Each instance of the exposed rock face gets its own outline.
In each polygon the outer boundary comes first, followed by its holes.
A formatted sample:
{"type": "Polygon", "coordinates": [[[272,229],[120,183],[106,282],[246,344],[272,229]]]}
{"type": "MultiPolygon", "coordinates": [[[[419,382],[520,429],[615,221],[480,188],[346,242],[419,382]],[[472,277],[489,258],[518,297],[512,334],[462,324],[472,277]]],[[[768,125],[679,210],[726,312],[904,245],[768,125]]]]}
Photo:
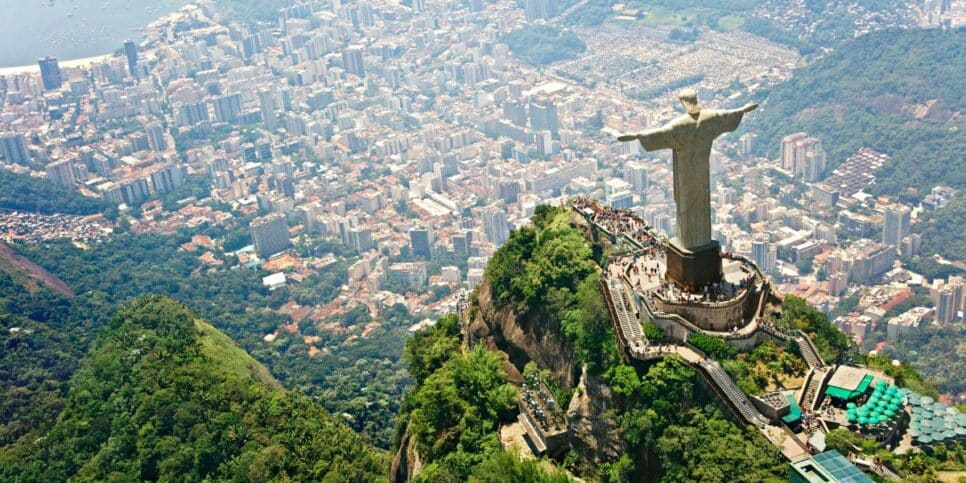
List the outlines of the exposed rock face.
{"type": "Polygon", "coordinates": [[[616,422],[605,416],[608,411],[615,408],[612,392],[600,376],[591,376],[585,369],[582,373],[579,384],[567,412],[570,445],[577,453],[595,464],[616,461],[627,449],[616,422]]]}
{"type": "Polygon", "coordinates": [[[511,363],[521,372],[527,362],[532,360],[542,367],[551,370],[560,385],[569,388],[575,386],[577,368],[572,348],[558,327],[550,327],[536,317],[519,317],[510,309],[496,309],[491,302],[492,296],[489,284],[484,280],[477,291],[478,305],[472,318],[469,322],[467,337],[470,344],[485,343],[489,348],[506,353],[511,363]]]}
{"type": "Polygon", "coordinates": [[[422,463],[415,445],[415,439],[410,436],[408,425],[400,443],[400,447],[394,457],[390,468],[389,479],[389,483],[404,483],[412,481],[413,477],[421,471],[422,467],[422,463]]]}

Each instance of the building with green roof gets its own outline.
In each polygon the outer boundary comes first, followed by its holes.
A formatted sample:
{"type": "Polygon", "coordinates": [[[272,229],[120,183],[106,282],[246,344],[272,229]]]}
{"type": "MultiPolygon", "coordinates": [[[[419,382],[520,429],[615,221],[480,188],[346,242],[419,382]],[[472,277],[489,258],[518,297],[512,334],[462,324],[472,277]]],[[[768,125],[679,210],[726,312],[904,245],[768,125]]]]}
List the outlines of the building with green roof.
{"type": "Polygon", "coordinates": [[[842,366],[836,372],[830,380],[825,393],[829,396],[841,400],[850,401],[858,398],[867,392],[874,379],[874,375],[857,368],[842,366]]]}
{"type": "Polygon", "coordinates": [[[781,418],[784,423],[788,425],[794,424],[800,421],[802,417],[802,410],[795,398],[794,394],[786,394],[786,398],[789,404],[789,412],[781,418]]]}

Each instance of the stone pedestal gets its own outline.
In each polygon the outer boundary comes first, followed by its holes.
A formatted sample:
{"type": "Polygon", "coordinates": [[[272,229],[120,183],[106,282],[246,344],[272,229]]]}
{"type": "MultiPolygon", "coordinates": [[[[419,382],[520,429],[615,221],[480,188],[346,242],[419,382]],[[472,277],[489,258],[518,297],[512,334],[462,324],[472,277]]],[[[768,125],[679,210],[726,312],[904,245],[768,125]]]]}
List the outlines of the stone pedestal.
{"type": "Polygon", "coordinates": [[[707,244],[691,250],[681,247],[676,238],[669,243],[666,255],[667,278],[681,286],[690,286],[694,290],[700,292],[700,288],[710,283],[720,282],[722,276],[722,269],[720,249],[720,244],[713,240],[707,244]]]}

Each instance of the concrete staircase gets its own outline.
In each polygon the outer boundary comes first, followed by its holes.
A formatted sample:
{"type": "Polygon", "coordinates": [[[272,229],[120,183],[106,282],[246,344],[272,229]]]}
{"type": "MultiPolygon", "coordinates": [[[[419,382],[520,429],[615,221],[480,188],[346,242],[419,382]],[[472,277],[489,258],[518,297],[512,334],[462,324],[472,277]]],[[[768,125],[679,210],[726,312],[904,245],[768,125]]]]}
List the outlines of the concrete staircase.
{"type": "Polygon", "coordinates": [[[793,338],[797,344],[800,352],[810,368],[814,369],[824,367],[825,365],[817,349],[807,335],[799,331],[798,335],[793,338]]]}
{"type": "Polygon", "coordinates": [[[619,326],[632,354],[642,353],[645,349],[647,345],[647,340],[637,319],[631,315],[627,300],[623,283],[620,279],[608,279],[607,283],[612,305],[617,316],[619,326]]]}
{"type": "Polygon", "coordinates": [[[821,396],[820,391],[830,369],[827,367],[819,367],[811,370],[805,388],[799,401],[800,406],[805,410],[813,410],[816,406],[818,400],[821,396]]]}
{"type": "Polygon", "coordinates": [[[710,377],[713,382],[738,411],[744,420],[753,425],[760,428],[767,424],[767,420],[762,416],[721,366],[716,361],[705,359],[700,365],[710,377]]]}

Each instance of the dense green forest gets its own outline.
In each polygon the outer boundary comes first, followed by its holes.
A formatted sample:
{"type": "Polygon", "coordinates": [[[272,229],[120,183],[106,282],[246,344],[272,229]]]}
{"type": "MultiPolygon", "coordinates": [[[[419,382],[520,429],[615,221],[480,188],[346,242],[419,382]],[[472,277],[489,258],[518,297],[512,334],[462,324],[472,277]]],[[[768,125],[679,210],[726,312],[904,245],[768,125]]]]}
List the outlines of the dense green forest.
{"type": "Polygon", "coordinates": [[[417,482],[491,481],[564,482],[569,479],[561,472],[548,473],[533,462],[523,462],[502,450],[498,430],[498,424],[513,419],[516,402],[516,388],[507,383],[502,357],[479,346],[462,354],[460,350],[459,320],[455,314],[440,319],[434,327],[422,331],[406,342],[405,357],[410,371],[416,379],[416,387],[407,395],[400,418],[406,431],[414,440],[424,468],[416,477],[417,482]]]}
{"type": "MultiPolygon", "coordinates": [[[[284,334],[269,344],[261,338],[291,320],[274,310],[292,298],[305,305],[322,305],[332,300],[346,279],[345,262],[334,264],[298,284],[271,292],[262,286],[260,278],[268,274],[256,269],[211,268],[203,266],[194,254],[179,249],[195,232],[183,232],[169,235],[147,234],[122,234],[83,250],[66,241],[39,245],[19,245],[15,248],[62,279],[80,295],[72,304],[98,304],[108,311],[142,294],[155,293],[169,296],[188,305],[229,335],[271,371],[286,387],[298,389],[318,400],[331,412],[349,414],[351,425],[379,447],[388,448],[399,402],[410,381],[402,360],[403,343],[408,334],[406,328],[414,322],[404,307],[391,308],[381,315],[382,326],[367,337],[343,343],[348,336],[319,335],[308,319],[300,326],[305,334],[322,336],[317,346],[328,348],[328,355],[308,357],[309,347],[301,337],[284,334]]],[[[364,309],[360,315],[357,310],[333,320],[343,326],[369,321],[364,309]]],[[[216,236],[218,230],[203,227],[201,231],[216,236]]]]}
{"type": "Polygon", "coordinates": [[[62,408],[69,381],[86,351],[93,333],[109,316],[109,310],[100,300],[72,299],[53,293],[42,287],[30,292],[16,282],[8,273],[0,271],[0,383],[0,448],[28,433],[45,430],[53,421],[50,415],[55,414],[62,408]]]}
{"type": "Polygon", "coordinates": [[[790,80],[761,95],[768,98],[760,114],[749,118],[749,130],[759,134],[756,144],[759,154],[777,157],[780,139],[795,132],[804,131],[821,139],[828,156],[830,171],[862,147],[869,147],[891,156],[892,160],[880,169],[878,182],[871,188],[874,193],[900,195],[915,201],[938,183],[966,189],[966,171],[963,167],[962,153],[966,147],[966,128],[961,121],[950,120],[963,106],[966,93],[966,64],[957,60],[966,57],[966,28],[947,31],[935,29],[886,30],[871,33],[845,43],[828,55],[798,70],[790,80]]]}
{"type": "Polygon", "coordinates": [[[627,452],[615,463],[606,469],[608,481],[629,481],[642,470],[636,466],[641,463],[631,456],[642,448],[656,456],[663,470],[662,481],[773,481],[781,479],[786,470],[782,457],[770,443],[751,429],[739,426],[730,421],[708,400],[701,397],[695,388],[697,373],[682,359],[674,355],[650,367],[642,376],[631,366],[617,365],[610,368],[606,376],[619,402],[616,418],[625,440],[634,451],[627,452]]]}
{"type": "Polygon", "coordinates": [[[65,406],[53,425],[42,438],[23,440],[0,451],[0,479],[7,481],[120,480],[225,479],[264,481],[275,479],[330,481],[376,481],[384,478],[385,458],[307,397],[281,390],[266,369],[185,306],[165,297],[147,296],[136,299],[119,310],[98,337],[89,356],[73,378],[65,406]]]}
{"type": "Polygon", "coordinates": [[[108,205],[101,200],[86,197],[75,191],[58,186],[44,179],[39,179],[23,174],[16,174],[0,168],[0,209],[33,212],[44,214],[63,213],[61,214],[88,215],[95,214],[105,209],[108,205]]]}
{"type": "Polygon", "coordinates": [[[607,364],[617,360],[617,349],[609,319],[609,315],[597,288],[599,277],[594,251],[581,232],[569,225],[569,213],[564,209],[545,206],[538,206],[531,220],[533,225],[516,229],[489,261],[485,273],[487,282],[491,285],[495,306],[512,308],[518,317],[525,317],[559,327],[570,342],[578,361],[588,364],[590,371],[600,373],[607,364]]]}
{"type": "Polygon", "coordinates": [[[789,295],[783,301],[781,318],[777,321],[777,325],[787,330],[800,330],[809,335],[824,360],[829,363],[844,361],[850,354],[854,346],[850,338],[829,322],[828,318],[820,311],[801,298],[789,295]]]}
{"type": "Polygon", "coordinates": [[[958,394],[966,391],[966,381],[963,377],[966,372],[966,351],[964,345],[966,341],[966,327],[962,324],[953,324],[940,327],[933,326],[921,327],[915,332],[904,336],[886,346],[883,352],[888,356],[908,362],[945,393],[958,394]]]}
{"type": "MultiPolygon", "coordinates": [[[[922,223],[916,225],[915,230],[922,234],[922,253],[927,256],[937,253],[951,260],[966,262],[966,193],[964,193],[945,207],[938,210],[928,217],[921,217],[922,223]]],[[[966,170],[966,163],[960,159],[960,171],[966,170]]]]}
{"type": "Polygon", "coordinates": [[[586,51],[586,44],[578,38],[574,32],[547,25],[531,25],[500,36],[500,41],[506,43],[512,53],[524,61],[536,66],[547,65],[557,61],[573,59],[586,51]]]}

